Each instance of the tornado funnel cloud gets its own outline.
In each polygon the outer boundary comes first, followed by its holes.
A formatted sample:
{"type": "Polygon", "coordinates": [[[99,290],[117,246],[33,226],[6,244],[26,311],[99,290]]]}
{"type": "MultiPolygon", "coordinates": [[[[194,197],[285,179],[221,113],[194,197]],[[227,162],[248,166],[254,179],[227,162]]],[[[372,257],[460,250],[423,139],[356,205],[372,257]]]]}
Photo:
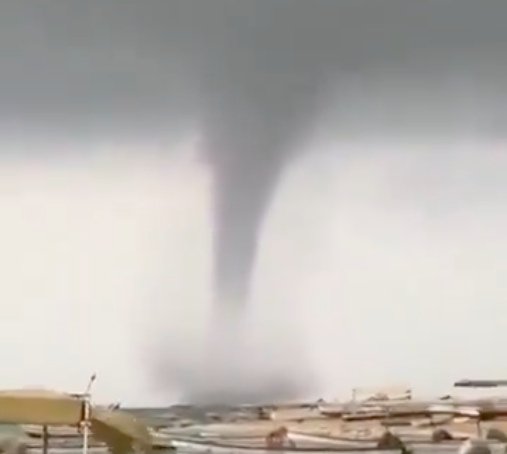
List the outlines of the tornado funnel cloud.
{"type": "Polygon", "coordinates": [[[215,263],[216,304],[220,306],[226,305],[232,310],[238,310],[249,302],[250,282],[256,259],[259,233],[271,190],[277,179],[278,169],[269,169],[262,176],[264,185],[260,187],[252,187],[248,181],[247,169],[243,172],[233,173],[229,175],[221,173],[221,169],[217,169],[216,173],[215,244],[215,251],[214,255],[215,263]]]}
{"type": "Polygon", "coordinates": [[[210,150],[215,181],[214,208],[215,224],[214,229],[215,290],[216,304],[220,307],[225,305],[232,310],[239,310],[246,305],[249,298],[250,282],[256,259],[260,231],[263,219],[276,186],[283,164],[280,157],[266,152],[266,143],[261,140],[262,134],[255,136],[247,134],[248,124],[234,128],[230,127],[235,123],[230,119],[230,126],[211,132],[210,150]]]}
{"type": "Polygon", "coordinates": [[[205,131],[205,151],[213,171],[215,183],[215,221],[214,232],[215,250],[216,304],[245,306],[248,299],[250,281],[255,263],[263,221],[277,187],[279,179],[285,168],[292,160],[300,142],[313,124],[323,89],[326,68],[305,70],[301,68],[289,78],[291,61],[286,60],[285,49],[281,49],[279,60],[271,49],[267,51],[269,58],[261,58],[265,49],[248,49],[252,61],[267,62],[259,66],[254,66],[242,57],[221,67],[222,80],[215,80],[211,86],[220,87],[209,99],[208,125],[205,131]]]}
{"type": "MultiPolygon", "coordinates": [[[[214,396],[220,395],[222,401],[232,399],[242,402],[246,400],[253,403],[270,399],[293,398],[302,392],[308,384],[308,377],[302,372],[295,373],[287,359],[296,355],[277,356],[278,346],[266,343],[262,338],[281,339],[292,329],[287,324],[289,318],[279,321],[277,333],[265,332],[273,329],[273,322],[263,326],[251,326],[248,315],[250,310],[251,284],[256,262],[264,219],[285,167],[292,159],[302,127],[312,120],[305,110],[291,110],[291,104],[295,100],[302,103],[309,100],[308,95],[303,92],[289,97],[286,103],[275,104],[271,102],[261,103],[253,97],[239,109],[234,102],[220,102],[222,113],[206,132],[205,146],[214,176],[214,274],[215,281],[214,308],[214,324],[211,331],[213,342],[219,342],[215,349],[221,351],[221,358],[208,368],[220,369],[217,381],[228,387],[227,391],[213,390],[214,396]],[[233,384],[226,375],[243,377],[239,388],[236,379],[233,384]]],[[[206,393],[199,389],[197,393],[201,401],[206,397],[206,393]]]]}
{"type": "Polygon", "coordinates": [[[189,393],[188,399],[227,399],[227,391],[238,400],[261,401],[270,398],[296,397],[309,383],[298,363],[298,372],[287,362],[289,358],[301,357],[301,349],[297,347],[291,353],[286,350],[286,344],[297,345],[284,339],[292,329],[287,317],[259,327],[260,321],[250,322],[251,286],[265,217],[281,176],[315,121],[333,67],[327,53],[332,47],[326,45],[330,29],[334,31],[334,22],[322,21],[322,16],[299,6],[295,10],[288,4],[279,9],[254,2],[240,6],[231,4],[231,14],[223,15],[215,8],[210,8],[208,19],[215,24],[208,36],[198,29],[193,37],[195,61],[194,71],[199,74],[203,104],[203,149],[214,177],[213,250],[214,277],[213,320],[207,350],[204,368],[215,378],[198,384],[189,393]],[[209,382],[221,383],[220,389],[209,389],[209,382]],[[301,19],[308,22],[309,28],[301,27],[301,19]],[[281,345],[265,344],[268,338],[281,345]],[[243,11],[246,14],[234,15],[232,10],[243,11]],[[276,354],[284,349],[284,355],[276,354]],[[215,358],[210,365],[209,357],[215,358]]]}

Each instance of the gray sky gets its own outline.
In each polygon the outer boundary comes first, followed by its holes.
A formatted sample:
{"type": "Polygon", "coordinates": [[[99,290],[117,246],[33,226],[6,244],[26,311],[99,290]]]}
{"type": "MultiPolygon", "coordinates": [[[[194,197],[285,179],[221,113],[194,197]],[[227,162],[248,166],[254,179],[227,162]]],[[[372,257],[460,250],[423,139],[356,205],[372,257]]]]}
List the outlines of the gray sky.
{"type": "MultiPolygon", "coordinates": [[[[279,65],[296,65],[295,70],[283,73],[284,80],[291,81],[307,71],[303,62],[315,63],[324,60],[335,69],[328,81],[339,94],[335,112],[339,119],[334,126],[336,130],[384,134],[394,129],[415,132],[425,128],[457,131],[461,120],[483,118],[483,129],[503,130],[504,81],[507,32],[503,23],[507,5],[501,0],[402,1],[398,0],[341,0],[292,1],[205,0],[151,0],[141,3],[136,0],[8,0],[0,5],[0,89],[1,117],[7,126],[50,128],[89,134],[93,130],[111,133],[114,125],[121,130],[135,126],[137,131],[169,130],[188,123],[198,107],[212,101],[211,95],[244,78],[237,77],[243,66],[253,65],[250,76],[284,51],[285,59],[279,65]],[[252,53],[269,61],[245,61],[252,53]],[[238,74],[229,70],[234,61],[241,62],[234,67],[238,74]]],[[[262,83],[256,91],[262,94],[262,83]]]]}
{"type": "MultiPolygon", "coordinates": [[[[252,289],[257,331],[264,331],[263,342],[283,326],[285,341],[264,349],[272,362],[283,353],[291,361],[303,346],[321,381],[317,391],[336,394],[359,382],[410,381],[428,393],[441,388],[458,376],[506,374],[491,352],[499,337],[503,293],[499,278],[504,254],[505,158],[504,146],[507,31],[504,25],[507,5],[503,0],[410,1],[392,0],[268,0],[121,0],[13,0],[0,3],[0,197],[4,198],[0,231],[4,280],[3,291],[5,353],[23,358],[0,376],[5,386],[42,384],[79,389],[92,369],[99,370],[98,394],[104,399],[144,402],[178,395],[177,388],[160,385],[148,348],[156,345],[158,350],[195,349],[206,325],[212,293],[212,215],[210,159],[202,160],[210,118],[222,118],[225,124],[239,112],[256,133],[265,132],[254,120],[263,117],[274,132],[301,133],[289,151],[273,149],[291,156],[267,205],[252,289]],[[465,332],[484,333],[480,341],[460,338],[465,332]],[[271,324],[266,320],[268,310],[277,314],[271,324]],[[380,355],[387,355],[387,365],[380,367],[380,355]],[[86,337],[93,322],[93,343],[86,337]]],[[[251,164],[270,158],[268,145],[251,164]]]]}

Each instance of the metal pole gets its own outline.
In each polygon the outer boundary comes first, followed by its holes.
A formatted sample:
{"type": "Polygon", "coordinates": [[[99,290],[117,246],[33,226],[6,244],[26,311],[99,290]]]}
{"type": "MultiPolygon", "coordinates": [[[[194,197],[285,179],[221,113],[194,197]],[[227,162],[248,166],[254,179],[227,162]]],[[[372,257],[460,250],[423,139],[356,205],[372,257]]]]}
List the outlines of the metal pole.
{"type": "Polygon", "coordinates": [[[47,425],[44,425],[43,428],[43,451],[42,449],[43,454],[48,454],[49,437],[49,433],[47,425]]]}
{"type": "Polygon", "coordinates": [[[81,423],[82,427],[83,437],[83,445],[82,454],[88,454],[89,438],[90,427],[91,391],[92,386],[96,378],[95,372],[90,378],[87,386],[86,391],[83,395],[83,419],[81,423]]]}
{"type": "Polygon", "coordinates": [[[89,434],[89,430],[90,408],[90,398],[88,393],[83,396],[83,402],[84,408],[82,425],[83,439],[83,445],[82,454],[88,454],[89,434]]]}

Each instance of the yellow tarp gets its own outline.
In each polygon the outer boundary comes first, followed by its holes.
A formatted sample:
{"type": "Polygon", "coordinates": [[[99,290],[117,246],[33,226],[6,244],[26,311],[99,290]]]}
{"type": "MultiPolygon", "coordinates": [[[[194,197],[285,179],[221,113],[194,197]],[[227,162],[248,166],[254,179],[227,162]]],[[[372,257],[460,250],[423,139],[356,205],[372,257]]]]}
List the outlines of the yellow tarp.
{"type": "Polygon", "coordinates": [[[135,452],[150,452],[152,445],[151,436],[147,426],[141,422],[131,414],[115,410],[103,410],[94,408],[92,412],[91,425],[92,423],[92,431],[95,438],[106,443],[110,448],[114,454],[123,454],[135,452]]]}
{"type": "MultiPolygon", "coordinates": [[[[0,392],[0,423],[21,424],[31,424],[44,426],[78,426],[82,420],[83,412],[83,401],[78,397],[69,394],[45,390],[8,390],[0,392]]],[[[141,451],[146,452],[151,449],[151,437],[146,425],[131,414],[115,410],[109,410],[93,407],[90,411],[90,417],[91,427],[94,438],[105,442],[114,454],[124,454],[141,451]]]]}
{"type": "Polygon", "coordinates": [[[45,390],[2,390],[0,393],[0,423],[21,424],[30,424],[54,426],[61,425],[76,425],[81,421],[82,408],[83,404],[81,399],[68,394],[45,390]]]}

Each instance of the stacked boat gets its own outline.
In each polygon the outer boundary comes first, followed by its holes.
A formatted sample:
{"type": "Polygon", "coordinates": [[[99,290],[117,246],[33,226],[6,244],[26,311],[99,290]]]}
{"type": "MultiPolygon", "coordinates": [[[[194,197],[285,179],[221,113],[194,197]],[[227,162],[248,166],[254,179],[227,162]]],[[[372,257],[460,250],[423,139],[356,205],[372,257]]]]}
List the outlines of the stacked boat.
{"type": "Polygon", "coordinates": [[[212,424],[196,426],[180,430],[168,429],[159,431],[172,440],[172,446],[184,451],[230,453],[273,450],[284,451],[321,452],[387,451],[400,452],[423,451],[443,451],[476,453],[478,448],[480,452],[506,452],[507,435],[503,430],[502,421],[507,419],[507,399],[499,398],[458,400],[448,396],[433,400],[414,400],[411,393],[403,393],[403,397],[392,398],[384,393],[376,393],[373,397],[362,400],[352,399],[348,402],[332,403],[321,401],[312,404],[288,405],[268,405],[257,408],[258,421],[244,421],[233,424],[212,424]],[[269,440],[281,432],[286,439],[276,446],[270,445],[269,440]]]}
{"type": "MultiPolygon", "coordinates": [[[[245,406],[220,410],[214,409],[212,418],[191,422],[189,418],[191,414],[207,414],[207,410],[196,408],[191,411],[174,408],[163,419],[159,413],[149,432],[152,448],[160,450],[176,450],[184,453],[233,454],[272,451],[324,452],[385,451],[400,453],[432,451],[460,452],[464,454],[476,454],[505,453],[507,444],[507,398],[458,399],[447,396],[432,400],[417,400],[406,389],[401,392],[375,392],[363,398],[356,389],[351,400],[342,403],[320,401],[311,403],[285,404],[270,404],[259,406],[245,406]],[[185,420],[187,424],[178,424],[178,419],[185,420]]],[[[50,451],[74,451],[81,447],[82,435],[75,427],[65,426],[43,429],[38,426],[24,425],[23,429],[28,439],[28,447],[41,447],[43,437],[48,438],[50,451]]],[[[107,446],[91,437],[88,444],[91,450],[105,451],[107,446]]],[[[149,413],[145,408],[142,420],[148,419],[149,413]]]]}

